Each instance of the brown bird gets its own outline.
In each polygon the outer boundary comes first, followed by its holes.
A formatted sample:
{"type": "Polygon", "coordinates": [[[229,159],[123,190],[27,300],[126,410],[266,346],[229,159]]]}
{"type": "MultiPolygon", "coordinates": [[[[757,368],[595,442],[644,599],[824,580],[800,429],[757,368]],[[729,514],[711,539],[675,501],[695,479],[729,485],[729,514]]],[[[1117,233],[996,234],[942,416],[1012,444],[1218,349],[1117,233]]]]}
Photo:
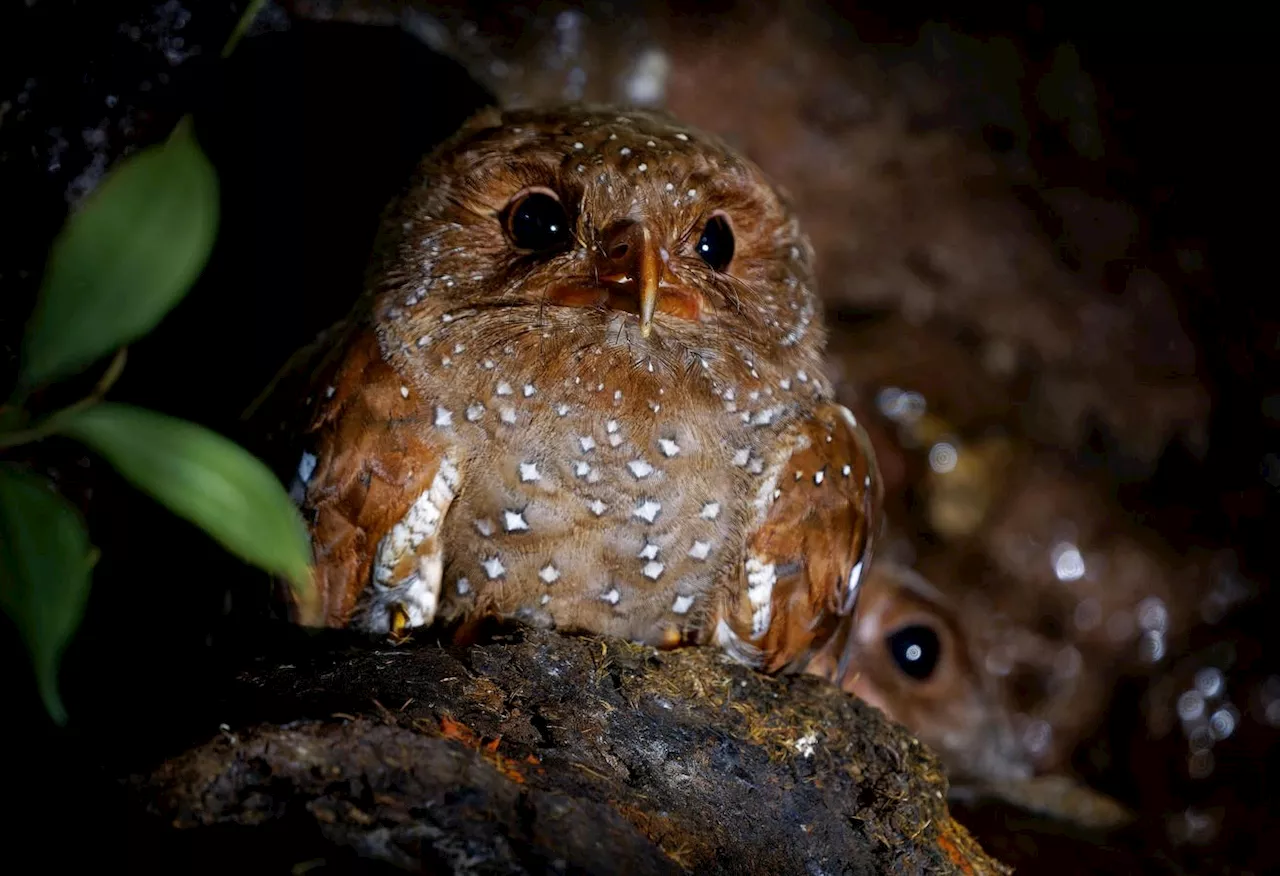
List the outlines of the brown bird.
{"type": "Polygon", "coordinates": [[[850,411],[835,403],[821,364],[825,333],[812,283],[812,250],[786,201],[750,163],[719,142],[660,114],[580,109],[481,113],[424,161],[415,182],[387,214],[365,297],[326,342],[324,361],[309,369],[313,403],[294,490],[311,527],[322,624],[395,634],[420,626],[492,616],[664,646],[712,642],[743,663],[773,671],[798,665],[854,604],[861,575],[869,564],[881,490],[871,446],[850,411]]]}

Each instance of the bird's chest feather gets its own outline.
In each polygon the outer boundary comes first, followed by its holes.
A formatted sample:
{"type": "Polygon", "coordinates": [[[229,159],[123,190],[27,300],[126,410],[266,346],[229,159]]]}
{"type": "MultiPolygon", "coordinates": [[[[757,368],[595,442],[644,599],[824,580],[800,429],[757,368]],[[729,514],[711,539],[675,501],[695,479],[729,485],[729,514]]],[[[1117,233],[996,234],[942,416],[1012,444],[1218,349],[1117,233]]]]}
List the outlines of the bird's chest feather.
{"type": "Polygon", "coordinates": [[[755,388],[731,386],[623,344],[572,344],[550,349],[535,335],[472,352],[485,339],[454,331],[419,350],[409,387],[422,398],[423,426],[447,447],[448,458],[460,473],[460,484],[440,530],[445,551],[440,613],[447,619],[482,609],[564,629],[586,629],[654,643],[671,643],[699,628],[711,592],[741,567],[747,530],[757,521],[754,499],[793,401],[755,388]],[[739,408],[738,395],[756,394],[754,409],[739,408]]]}

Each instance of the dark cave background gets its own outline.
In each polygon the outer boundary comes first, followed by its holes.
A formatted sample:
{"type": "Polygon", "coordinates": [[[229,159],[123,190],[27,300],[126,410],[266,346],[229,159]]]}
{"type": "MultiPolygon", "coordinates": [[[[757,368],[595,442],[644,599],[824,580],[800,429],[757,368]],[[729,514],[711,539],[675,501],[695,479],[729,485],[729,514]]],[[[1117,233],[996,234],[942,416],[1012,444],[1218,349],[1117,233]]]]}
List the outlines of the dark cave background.
{"type": "MultiPolygon", "coordinates": [[[[197,111],[200,136],[223,177],[223,229],[213,261],[193,292],[152,336],[130,349],[128,369],[112,397],[189,418],[235,435],[240,411],[288,354],[341,314],[360,277],[379,211],[419,156],[489,98],[461,67],[394,29],[302,22],[248,39],[227,65],[215,59],[243,3],[97,3],[39,0],[0,11],[0,166],[0,357],[0,391],[8,390],[21,329],[47,247],[67,209],[67,193],[90,184],[125,147],[154,142],[187,110],[197,111]]],[[[1099,434],[1095,464],[1117,478],[1126,507],[1175,543],[1236,547],[1258,597],[1227,620],[1201,633],[1197,648],[1233,648],[1237,672],[1261,679],[1278,672],[1275,532],[1280,488],[1280,303],[1275,286],[1277,176],[1268,135],[1274,68],[1266,61],[1269,30],[1222,4],[1186,12],[1072,4],[869,4],[848,11],[862,40],[871,45],[911,45],[927,21],[976,37],[1011,39],[1030,65],[1071,42],[1097,89],[1102,126],[1123,151],[1097,163],[1082,162],[1061,126],[1040,118],[1028,143],[997,119],[982,127],[983,140],[998,153],[1024,147],[1034,164],[1118,195],[1136,207],[1167,254],[1184,244],[1203,254],[1209,280],[1175,291],[1214,402],[1204,458],[1174,445],[1151,478],[1136,479],[1099,434]]],[[[73,721],[64,731],[50,728],[29,679],[24,654],[4,620],[0,698],[11,756],[4,820],[14,838],[40,837],[47,863],[68,869],[122,859],[132,839],[116,778],[127,767],[174,753],[217,728],[221,680],[243,660],[273,646],[260,638],[266,580],[217,551],[187,525],[174,521],[72,445],[51,441],[24,451],[84,508],[95,543],[104,549],[84,625],[65,658],[61,684],[73,721]]],[[[1247,836],[1275,822],[1278,767],[1274,732],[1241,733],[1207,789],[1169,782],[1170,761],[1144,747],[1136,691],[1121,692],[1101,748],[1133,770],[1109,790],[1124,798],[1126,781],[1169,783],[1171,813],[1197,796],[1229,807],[1221,850],[1196,860],[1171,850],[1099,845],[1017,813],[983,810],[972,815],[988,851],[1007,860],[1038,854],[1024,869],[1048,873],[1050,856],[1072,872],[1261,872],[1280,865],[1280,854],[1247,836]]],[[[733,15],[735,3],[699,7],[699,16],[733,15]]],[[[981,75],[968,95],[981,115],[981,75]]]]}

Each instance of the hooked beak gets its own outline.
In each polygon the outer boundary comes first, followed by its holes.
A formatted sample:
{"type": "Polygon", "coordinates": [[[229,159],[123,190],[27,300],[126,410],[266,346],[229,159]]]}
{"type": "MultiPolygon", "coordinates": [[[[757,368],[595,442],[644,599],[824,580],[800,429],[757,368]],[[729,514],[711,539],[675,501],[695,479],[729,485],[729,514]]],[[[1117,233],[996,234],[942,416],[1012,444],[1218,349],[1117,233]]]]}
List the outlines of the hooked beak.
{"type": "Polygon", "coordinates": [[[661,283],[664,267],[659,247],[650,228],[644,222],[630,222],[618,227],[604,243],[600,278],[602,282],[630,293],[638,306],[641,336],[646,339],[651,335],[653,317],[657,307],[659,287],[661,283]]]}
{"type": "Polygon", "coordinates": [[[704,304],[701,294],[686,285],[672,281],[658,236],[643,221],[627,220],[616,225],[604,234],[596,257],[592,282],[577,281],[553,288],[549,299],[558,304],[573,306],[604,306],[610,309],[638,314],[641,338],[648,339],[652,332],[654,316],[658,312],[696,321],[702,318],[704,304]]]}

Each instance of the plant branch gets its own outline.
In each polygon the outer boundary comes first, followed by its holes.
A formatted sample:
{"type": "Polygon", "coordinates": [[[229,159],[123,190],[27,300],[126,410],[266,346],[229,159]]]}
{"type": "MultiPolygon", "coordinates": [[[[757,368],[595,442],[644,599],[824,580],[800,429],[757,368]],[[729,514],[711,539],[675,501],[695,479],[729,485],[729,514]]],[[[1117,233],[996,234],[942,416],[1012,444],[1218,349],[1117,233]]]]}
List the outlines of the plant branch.
{"type": "Polygon", "coordinates": [[[122,347],[116,352],[107,368],[91,392],[83,398],[52,414],[31,428],[7,434],[0,434],[0,450],[41,440],[56,432],[61,419],[85,409],[101,401],[123,372],[127,357],[127,348],[122,347]]]}

